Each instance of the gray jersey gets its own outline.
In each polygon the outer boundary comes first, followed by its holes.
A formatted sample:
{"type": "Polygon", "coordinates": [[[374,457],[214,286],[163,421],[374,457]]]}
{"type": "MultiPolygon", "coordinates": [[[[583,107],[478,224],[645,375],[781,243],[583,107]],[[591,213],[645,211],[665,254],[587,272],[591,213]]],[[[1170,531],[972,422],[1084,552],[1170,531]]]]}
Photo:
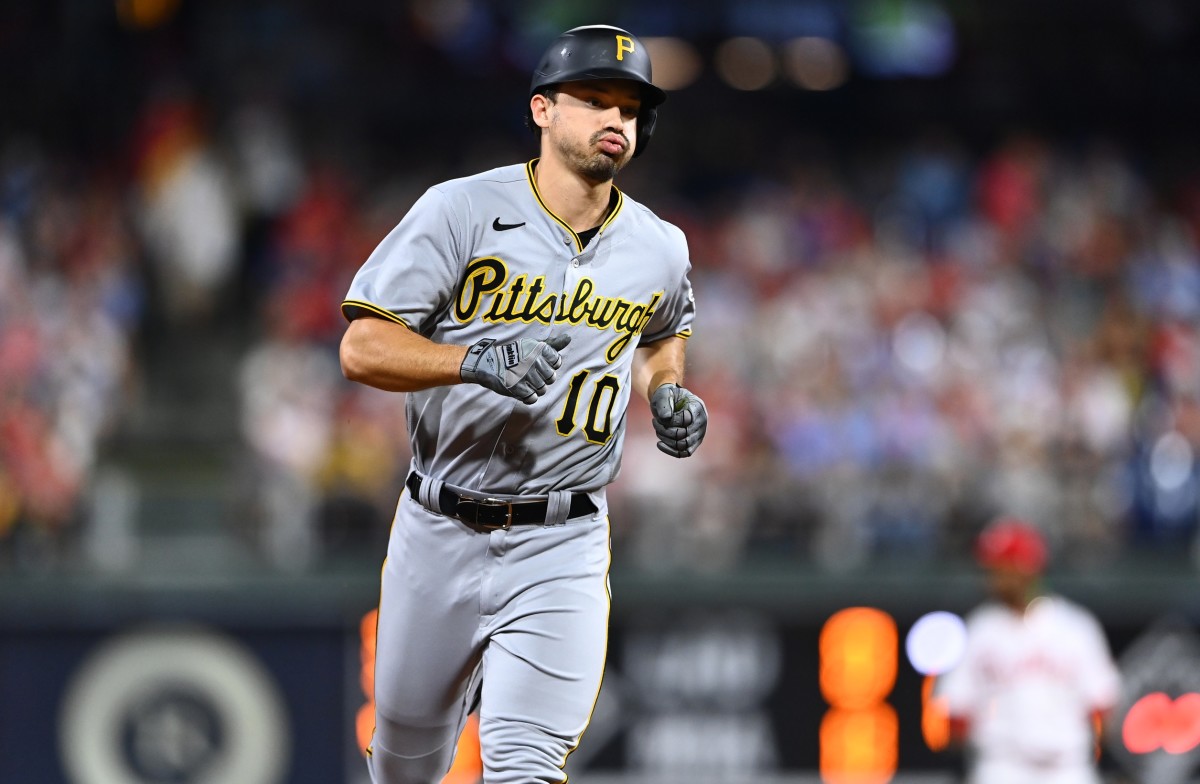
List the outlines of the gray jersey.
{"type": "Polygon", "coordinates": [[[407,418],[416,470],[455,486],[498,495],[543,495],[552,490],[596,491],[618,476],[629,396],[632,358],[637,344],[674,336],[689,337],[694,311],[684,233],[614,188],[615,207],[586,248],[572,229],[547,208],[536,189],[533,160],[430,187],[356,274],[342,309],[348,319],[371,315],[393,320],[438,343],[468,345],[487,337],[503,342],[522,337],[544,338],[565,330],[572,336],[555,383],[530,406],[472,383],[446,386],[408,393],[407,418]]]}

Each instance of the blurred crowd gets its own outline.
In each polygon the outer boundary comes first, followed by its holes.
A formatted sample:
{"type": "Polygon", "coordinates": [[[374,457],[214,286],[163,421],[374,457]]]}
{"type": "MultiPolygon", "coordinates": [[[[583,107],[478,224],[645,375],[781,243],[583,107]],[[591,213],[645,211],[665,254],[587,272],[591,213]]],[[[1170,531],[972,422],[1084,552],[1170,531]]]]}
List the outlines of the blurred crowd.
{"type": "Polygon", "coordinates": [[[80,509],[104,439],[112,433],[137,367],[133,348],[145,302],[145,291],[138,273],[139,244],[121,206],[125,183],[112,172],[61,160],[29,140],[8,140],[0,149],[0,555],[41,560],[55,557],[64,541],[79,532],[80,509]]]}
{"type": "MultiPolygon", "coordinates": [[[[689,346],[688,385],[707,401],[712,423],[703,449],[690,461],[674,461],[656,451],[644,400],[631,406],[624,469],[610,493],[616,557],[657,568],[727,569],[763,557],[839,570],[895,558],[911,564],[961,558],[978,530],[997,513],[1020,515],[1042,527],[1065,563],[1088,568],[1141,552],[1185,558],[1196,548],[1200,492],[1200,174],[1174,171],[1168,182],[1140,168],[1139,151],[1017,133],[984,150],[971,150],[949,131],[924,135],[886,150],[819,148],[698,193],[667,174],[641,193],[634,163],[627,187],[688,235],[699,316],[689,346]]],[[[251,466],[245,526],[265,559],[282,567],[314,566],[339,552],[362,552],[377,561],[409,456],[401,396],[375,392],[342,380],[335,353],[343,327],[338,305],[355,270],[426,186],[442,179],[528,158],[533,145],[499,146],[460,172],[425,165],[364,180],[354,170],[305,150],[283,110],[251,101],[214,119],[186,89],[155,92],[112,159],[77,158],[28,138],[0,140],[0,564],[68,545],[88,521],[88,492],[106,445],[139,404],[138,379],[146,373],[144,347],[160,330],[201,329],[219,319],[239,319],[248,338],[239,348],[237,461],[251,466]]]]}
{"type": "Polygon", "coordinates": [[[1086,568],[1143,552],[1185,556],[1196,543],[1200,406],[1200,180],[1184,178],[1167,190],[1137,170],[1133,154],[1102,142],[1075,147],[1019,133],[974,156],[947,135],[936,132],[862,165],[830,166],[831,156],[812,157],[752,182],[716,208],[681,203],[674,216],[691,240],[700,317],[689,350],[689,382],[711,406],[713,426],[697,472],[682,466],[663,482],[644,431],[631,444],[623,495],[641,512],[629,522],[633,550],[648,564],[661,557],[725,568],[752,551],[810,559],[834,569],[895,557],[910,562],[962,558],[980,527],[997,514],[1016,514],[1045,529],[1064,563],[1086,568]],[[663,515],[663,496],[678,502],[663,515]]]}

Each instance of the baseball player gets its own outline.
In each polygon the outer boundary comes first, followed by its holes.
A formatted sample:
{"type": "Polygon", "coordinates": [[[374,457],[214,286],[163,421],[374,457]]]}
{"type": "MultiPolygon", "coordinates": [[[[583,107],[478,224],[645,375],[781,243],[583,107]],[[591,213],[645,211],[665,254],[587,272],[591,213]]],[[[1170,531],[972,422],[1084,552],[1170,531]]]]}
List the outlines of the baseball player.
{"type": "Polygon", "coordinates": [[[944,677],[937,687],[949,711],[952,734],[970,747],[971,784],[1100,784],[1095,764],[1094,742],[1100,721],[1119,698],[1119,677],[1101,626],[1089,612],[1071,601],[1041,592],[1038,585],[1047,559],[1047,545],[1038,529],[1023,519],[1000,518],[984,529],[977,542],[977,558],[987,573],[993,599],[973,611],[967,618],[967,645],[964,660],[944,677]]]}
{"type": "Polygon", "coordinates": [[[425,784],[439,781],[450,763],[460,728],[477,703],[484,782],[564,782],[566,758],[579,742],[598,696],[606,655],[610,550],[605,488],[618,474],[630,394],[648,398],[661,450],[678,458],[693,454],[705,434],[708,414],[702,401],[682,386],[685,350],[694,314],[685,236],[614,186],[616,172],[648,147],[664,92],[653,84],[649,56],[635,35],[608,25],[568,30],[552,42],[533,73],[526,120],[541,139],[538,159],[431,186],[369,257],[352,282],[342,310],[349,322],[340,349],[346,378],[382,389],[405,392],[413,460],[395,515],[382,577],[375,674],[376,726],[367,757],[377,784],[425,784]]]}

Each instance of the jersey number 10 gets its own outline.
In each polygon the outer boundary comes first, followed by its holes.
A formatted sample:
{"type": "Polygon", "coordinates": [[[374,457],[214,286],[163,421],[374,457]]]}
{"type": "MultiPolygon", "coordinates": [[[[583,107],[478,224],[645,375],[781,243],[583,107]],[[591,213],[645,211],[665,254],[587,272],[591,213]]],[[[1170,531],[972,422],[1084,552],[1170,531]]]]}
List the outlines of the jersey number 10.
{"type": "MultiPolygon", "coordinates": [[[[591,395],[582,429],[584,436],[588,442],[601,445],[607,443],[613,435],[612,415],[618,395],[619,382],[616,376],[605,375],[596,379],[592,385],[591,395]]],[[[576,416],[584,386],[591,372],[586,369],[575,374],[569,382],[569,388],[562,414],[556,421],[556,427],[558,434],[564,437],[570,436],[577,427],[576,416]]]]}

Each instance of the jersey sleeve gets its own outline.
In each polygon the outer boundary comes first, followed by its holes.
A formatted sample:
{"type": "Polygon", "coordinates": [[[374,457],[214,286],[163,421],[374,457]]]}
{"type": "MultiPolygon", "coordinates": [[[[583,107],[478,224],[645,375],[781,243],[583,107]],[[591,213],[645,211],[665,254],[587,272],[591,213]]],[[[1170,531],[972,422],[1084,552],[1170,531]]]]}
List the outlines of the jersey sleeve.
{"type": "Polygon", "coordinates": [[[1099,622],[1089,613],[1081,613],[1078,619],[1080,642],[1080,660],[1077,672],[1080,679],[1080,688],[1091,710],[1106,711],[1115,706],[1120,696],[1120,674],[1112,658],[1106,636],[1099,622]]]}
{"type": "Polygon", "coordinates": [[[970,718],[979,702],[978,690],[977,665],[980,645],[977,619],[969,618],[967,624],[966,643],[962,659],[952,669],[938,677],[936,681],[935,694],[943,703],[951,718],[970,718]]]}
{"type": "Polygon", "coordinates": [[[453,297],[461,266],[459,251],[461,226],[448,198],[435,188],[430,188],[418,200],[400,222],[375,249],[355,275],[341,307],[344,317],[349,321],[365,316],[379,317],[400,323],[419,333],[425,333],[430,316],[446,308],[453,297]]]}
{"type": "Polygon", "coordinates": [[[691,268],[686,240],[682,232],[672,226],[675,243],[679,249],[681,273],[674,288],[665,292],[663,300],[644,330],[640,342],[649,343],[675,336],[686,338],[690,338],[695,314],[694,294],[688,274],[691,268]]]}

